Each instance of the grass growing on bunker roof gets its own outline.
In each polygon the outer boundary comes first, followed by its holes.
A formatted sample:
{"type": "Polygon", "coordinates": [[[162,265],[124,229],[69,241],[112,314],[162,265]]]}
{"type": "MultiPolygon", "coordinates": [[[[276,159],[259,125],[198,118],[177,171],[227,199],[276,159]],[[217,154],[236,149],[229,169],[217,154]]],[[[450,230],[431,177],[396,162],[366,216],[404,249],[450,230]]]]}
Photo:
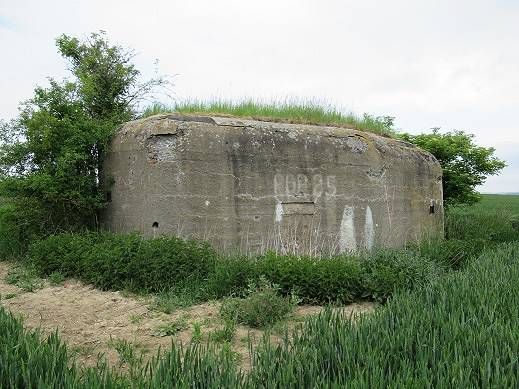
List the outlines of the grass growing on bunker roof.
{"type": "Polygon", "coordinates": [[[242,117],[257,120],[292,123],[336,126],[350,128],[390,136],[394,134],[393,125],[393,118],[389,116],[375,116],[365,113],[361,116],[351,113],[346,113],[331,105],[308,101],[261,102],[253,100],[232,101],[220,100],[210,101],[184,101],[171,106],[156,103],[146,108],[143,113],[143,118],[158,114],[175,112],[193,114],[206,114],[242,117]]]}

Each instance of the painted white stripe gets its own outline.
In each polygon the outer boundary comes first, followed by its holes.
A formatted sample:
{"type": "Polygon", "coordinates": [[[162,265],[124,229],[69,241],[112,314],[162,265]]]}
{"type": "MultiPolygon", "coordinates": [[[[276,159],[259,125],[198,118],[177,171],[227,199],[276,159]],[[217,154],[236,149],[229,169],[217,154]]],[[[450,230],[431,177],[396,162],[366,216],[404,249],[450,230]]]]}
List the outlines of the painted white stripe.
{"type": "Polygon", "coordinates": [[[279,201],[276,205],[275,212],[275,222],[279,223],[282,221],[283,213],[283,208],[281,203],[279,201]]]}
{"type": "Polygon", "coordinates": [[[366,209],[365,225],[364,230],[364,244],[365,248],[369,250],[373,247],[374,243],[374,228],[373,217],[371,209],[369,205],[368,205],[366,209]]]}
{"type": "Polygon", "coordinates": [[[340,246],[340,250],[343,252],[348,251],[354,251],[357,249],[355,229],[354,222],[354,208],[350,206],[345,206],[341,223],[340,230],[340,238],[339,242],[340,246]]]}

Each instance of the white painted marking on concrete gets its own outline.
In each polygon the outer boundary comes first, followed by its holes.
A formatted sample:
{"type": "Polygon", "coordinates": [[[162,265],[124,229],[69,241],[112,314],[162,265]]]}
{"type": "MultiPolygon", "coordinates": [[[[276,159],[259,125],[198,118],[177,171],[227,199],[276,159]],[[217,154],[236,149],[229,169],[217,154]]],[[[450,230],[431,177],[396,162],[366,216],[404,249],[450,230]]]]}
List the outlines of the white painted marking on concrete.
{"type": "Polygon", "coordinates": [[[282,221],[283,213],[283,208],[281,203],[279,201],[276,205],[275,212],[275,221],[279,223],[280,222],[282,221]]]}
{"type": "Polygon", "coordinates": [[[339,242],[341,251],[354,251],[357,249],[355,229],[354,222],[354,208],[350,206],[345,206],[341,222],[340,229],[340,238],[339,242]]]}
{"type": "Polygon", "coordinates": [[[366,209],[365,225],[364,230],[364,242],[365,248],[369,250],[373,247],[374,243],[374,232],[373,217],[371,209],[369,205],[368,205],[366,209]]]}

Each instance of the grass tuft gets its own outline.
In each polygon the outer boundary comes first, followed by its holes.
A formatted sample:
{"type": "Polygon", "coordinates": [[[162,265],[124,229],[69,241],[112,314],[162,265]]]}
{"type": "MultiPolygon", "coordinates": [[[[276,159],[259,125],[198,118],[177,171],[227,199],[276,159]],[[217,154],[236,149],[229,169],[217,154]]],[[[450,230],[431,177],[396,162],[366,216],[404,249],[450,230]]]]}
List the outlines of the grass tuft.
{"type": "Polygon", "coordinates": [[[43,280],[39,278],[35,269],[30,266],[18,265],[10,270],[5,279],[8,284],[14,285],[26,292],[33,292],[43,287],[43,280]]]}
{"type": "Polygon", "coordinates": [[[222,327],[217,329],[210,333],[209,339],[214,342],[219,343],[227,343],[231,342],[234,338],[236,331],[236,322],[233,316],[230,318],[225,318],[224,323],[222,327]]]}
{"type": "Polygon", "coordinates": [[[224,301],[220,310],[220,314],[226,322],[230,322],[235,321],[252,327],[261,328],[272,325],[287,317],[298,303],[298,299],[294,295],[290,297],[281,296],[279,293],[279,286],[271,283],[262,276],[257,283],[250,283],[245,298],[229,298],[224,301]]]}
{"type": "Polygon", "coordinates": [[[166,323],[159,325],[155,333],[156,336],[161,337],[171,336],[175,335],[180,332],[185,330],[189,328],[188,321],[188,317],[182,316],[176,320],[166,323]]]}
{"type": "Polygon", "coordinates": [[[389,136],[394,135],[393,122],[394,118],[390,116],[375,116],[365,113],[361,116],[351,113],[346,113],[333,106],[312,101],[296,101],[272,102],[266,103],[250,99],[239,101],[213,100],[209,101],[190,101],[180,102],[171,107],[158,103],[153,104],[145,109],[142,116],[147,117],[158,114],[175,112],[193,114],[209,114],[217,116],[233,116],[250,119],[268,121],[299,124],[307,124],[333,126],[349,128],[389,136]]]}

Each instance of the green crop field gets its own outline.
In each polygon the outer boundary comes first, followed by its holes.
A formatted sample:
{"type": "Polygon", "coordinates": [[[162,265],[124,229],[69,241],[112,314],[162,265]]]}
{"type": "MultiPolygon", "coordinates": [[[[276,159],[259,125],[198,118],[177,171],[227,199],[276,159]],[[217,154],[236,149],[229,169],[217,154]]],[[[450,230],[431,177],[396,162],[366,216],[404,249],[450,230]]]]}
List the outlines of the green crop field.
{"type": "Polygon", "coordinates": [[[450,210],[446,216],[448,238],[469,239],[477,238],[504,241],[516,240],[517,227],[519,224],[519,195],[483,195],[481,201],[469,207],[456,207],[450,210]]]}
{"type": "MultiPolygon", "coordinates": [[[[178,278],[189,280],[182,287],[169,289],[168,294],[182,304],[190,305],[216,298],[224,301],[221,314],[225,314],[225,326],[202,342],[201,323],[194,325],[192,341],[180,346],[175,344],[143,362],[129,343],[116,342],[119,353],[126,363],[122,369],[100,360],[96,367],[81,366],[58,332],[50,336],[24,327],[21,320],[0,306],[0,388],[282,388],[350,387],[355,388],[510,388],[519,386],[519,294],[516,289],[519,284],[519,196],[484,195],[482,201],[474,206],[448,209],[446,220],[447,240],[425,242],[400,250],[381,250],[362,257],[351,256],[316,260],[273,255],[250,260],[234,257],[218,257],[208,246],[177,240],[158,240],[144,245],[136,236],[63,235],[33,245],[24,268],[42,276],[79,277],[106,289],[127,289],[141,294],[143,289],[159,294],[158,286],[169,282],[165,274],[181,268],[178,278]],[[308,317],[290,330],[285,326],[277,327],[278,341],[271,342],[269,337],[250,345],[250,364],[241,364],[231,346],[237,325],[259,326],[283,319],[302,300],[324,302],[333,294],[328,307],[318,315],[308,317]],[[354,320],[333,306],[354,301],[379,301],[375,310],[354,320]],[[148,279],[127,278],[132,273],[124,265],[148,268],[148,279]],[[250,281],[259,277],[259,283],[251,286],[250,281]]],[[[179,321],[162,330],[168,334],[179,332],[184,324],[179,321]]],[[[12,281],[28,276],[20,273],[12,281]]]]}
{"type": "Polygon", "coordinates": [[[477,214],[493,214],[497,212],[499,213],[501,212],[509,214],[519,214],[519,195],[490,194],[484,194],[481,201],[469,207],[462,207],[458,208],[461,209],[468,213],[477,214]]]}

